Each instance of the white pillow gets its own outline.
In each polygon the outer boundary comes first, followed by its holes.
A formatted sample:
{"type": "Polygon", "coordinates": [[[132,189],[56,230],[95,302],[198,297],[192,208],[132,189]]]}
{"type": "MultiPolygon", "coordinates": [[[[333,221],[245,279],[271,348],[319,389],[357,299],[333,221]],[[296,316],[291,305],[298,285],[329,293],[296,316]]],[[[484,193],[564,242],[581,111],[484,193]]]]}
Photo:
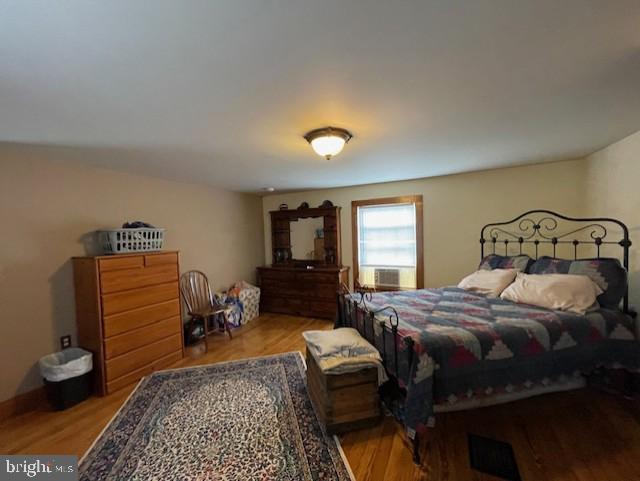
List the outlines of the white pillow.
{"type": "Polygon", "coordinates": [[[458,285],[459,288],[482,294],[492,298],[498,297],[503,291],[508,286],[514,281],[518,272],[518,269],[500,269],[486,270],[482,269],[475,272],[464,278],[458,285]]]}
{"type": "Polygon", "coordinates": [[[597,305],[596,297],[604,291],[588,277],[584,275],[562,274],[528,274],[518,273],[515,282],[502,292],[501,298],[515,302],[529,304],[550,309],[568,311],[584,315],[591,308],[597,305]]]}

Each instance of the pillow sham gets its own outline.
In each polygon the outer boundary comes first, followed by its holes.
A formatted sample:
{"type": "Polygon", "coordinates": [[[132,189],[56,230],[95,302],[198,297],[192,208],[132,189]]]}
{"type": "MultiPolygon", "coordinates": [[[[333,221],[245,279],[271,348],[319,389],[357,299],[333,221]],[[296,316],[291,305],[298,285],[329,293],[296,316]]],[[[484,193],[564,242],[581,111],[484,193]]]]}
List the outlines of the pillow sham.
{"type": "Polygon", "coordinates": [[[514,302],[533,305],[550,309],[568,311],[583,315],[593,307],[597,305],[597,298],[603,291],[590,277],[583,275],[561,274],[528,274],[518,273],[514,282],[503,291],[500,298],[514,302]]]}
{"type": "Polygon", "coordinates": [[[627,273],[618,259],[610,258],[570,260],[560,259],[545,256],[540,258],[532,264],[529,270],[530,274],[549,274],[553,273],[564,274],[576,274],[588,276],[604,291],[598,297],[599,304],[605,307],[618,307],[627,290],[627,273]]]}
{"type": "Polygon", "coordinates": [[[525,254],[512,256],[504,256],[496,254],[491,254],[484,257],[480,263],[478,269],[482,270],[505,269],[515,269],[521,272],[527,272],[527,270],[534,261],[532,258],[525,254]]]}
{"type": "Polygon", "coordinates": [[[516,269],[495,269],[491,270],[479,270],[465,277],[458,285],[457,287],[470,291],[486,295],[487,297],[496,298],[514,281],[518,272],[516,269]]]}

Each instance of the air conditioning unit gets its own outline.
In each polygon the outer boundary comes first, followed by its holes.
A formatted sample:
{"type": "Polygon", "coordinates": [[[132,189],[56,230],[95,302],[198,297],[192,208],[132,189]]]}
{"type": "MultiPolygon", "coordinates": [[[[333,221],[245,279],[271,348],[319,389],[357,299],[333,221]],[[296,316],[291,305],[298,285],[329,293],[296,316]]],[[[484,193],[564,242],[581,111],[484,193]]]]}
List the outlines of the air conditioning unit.
{"type": "Polygon", "coordinates": [[[374,273],[375,285],[377,289],[379,287],[384,288],[386,287],[397,288],[400,286],[400,270],[391,268],[375,268],[374,273]]]}

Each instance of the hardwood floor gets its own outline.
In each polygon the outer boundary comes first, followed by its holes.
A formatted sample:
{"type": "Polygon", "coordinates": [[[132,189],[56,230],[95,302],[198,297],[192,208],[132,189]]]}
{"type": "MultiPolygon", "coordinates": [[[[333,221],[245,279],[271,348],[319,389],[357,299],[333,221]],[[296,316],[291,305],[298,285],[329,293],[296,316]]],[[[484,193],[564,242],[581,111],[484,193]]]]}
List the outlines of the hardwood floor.
{"type": "MultiPolygon", "coordinates": [[[[467,433],[475,433],[512,443],[523,480],[612,481],[640,480],[640,408],[638,404],[594,390],[584,389],[577,391],[547,395],[503,405],[470,411],[438,415],[437,424],[424,448],[422,468],[413,465],[410,451],[398,423],[387,417],[376,427],[341,435],[342,446],[357,480],[415,480],[489,481],[497,479],[470,469],[467,448],[467,433]]],[[[0,424],[0,454],[83,454],[132,391],[131,386],[103,398],[93,397],[68,411],[52,412],[44,409],[23,414],[6,420],[0,424]]],[[[174,366],[180,367],[305,349],[300,332],[311,329],[330,329],[333,325],[329,321],[266,314],[244,327],[235,331],[233,341],[221,335],[211,337],[209,353],[203,354],[200,348],[191,349],[188,356],[174,366]]]]}

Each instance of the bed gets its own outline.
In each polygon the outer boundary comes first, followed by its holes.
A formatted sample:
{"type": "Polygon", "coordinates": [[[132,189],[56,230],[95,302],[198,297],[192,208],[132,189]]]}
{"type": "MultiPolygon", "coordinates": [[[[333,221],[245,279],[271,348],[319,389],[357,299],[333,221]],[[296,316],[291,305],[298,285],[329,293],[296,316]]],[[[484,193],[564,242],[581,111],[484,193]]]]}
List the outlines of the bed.
{"type": "Polygon", "coordinates": [[[627,281],[630,242],[626,226],[613,218],[578,219],[543,210],[528,212],[510,221],[488,224],[481,229],[481,263],[502,262],[506,259],[525,258],[529,248],[531,260],[523,269],[551,269],[555,272],[586,270],[583,274],[601,276],[597,270],[602,258],[611,263],[611,258],[605,256],[615,249],[621,256],[622,279],[610,281],[618,296],[601,302],[606,305],[582,315],[491,298],[455,287],[409,291],[340,293],[338,325],[355,328],[378,349],[391,379],[387,404],[403,424],[414,443],[414,461],[419,462],[418,441],[434,423],[436,412],[470,408],[500,403],[549,392],[579,388],[585,385],[585,375],[600,367],[620,367],[632,371],[640,370],[640,348],[635,314],[629,310],[627,281]],[[573,255],[558,258],[563,249],[573,255]],[[588,258],[579,257],[588,250],[588,258]]]}

